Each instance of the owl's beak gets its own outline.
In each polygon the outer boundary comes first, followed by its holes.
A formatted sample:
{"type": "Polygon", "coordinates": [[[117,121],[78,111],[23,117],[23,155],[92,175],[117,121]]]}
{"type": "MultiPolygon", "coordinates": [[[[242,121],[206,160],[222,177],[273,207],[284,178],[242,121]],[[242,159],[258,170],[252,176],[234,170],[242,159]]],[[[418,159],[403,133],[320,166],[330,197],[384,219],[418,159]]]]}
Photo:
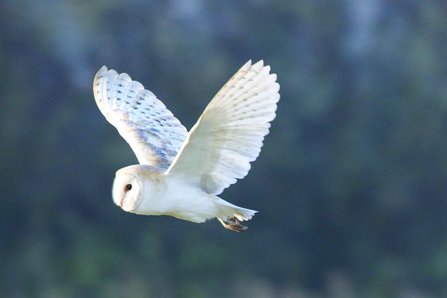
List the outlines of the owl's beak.
{"type": "Polygon", "coordinates": [[[122,199],[121,200],[119,204],[120,207],[123,208],[123,204],[124,198],[122,199]]]}

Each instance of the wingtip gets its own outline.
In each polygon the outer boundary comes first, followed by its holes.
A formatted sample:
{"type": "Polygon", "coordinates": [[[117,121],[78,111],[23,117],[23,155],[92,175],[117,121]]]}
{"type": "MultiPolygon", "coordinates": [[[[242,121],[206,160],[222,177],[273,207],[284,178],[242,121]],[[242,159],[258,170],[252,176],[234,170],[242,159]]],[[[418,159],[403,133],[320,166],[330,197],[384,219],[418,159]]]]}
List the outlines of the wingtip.
{"type": "Polygon", "coordinates": [[[108,71],[107,67],[105,65],[101,67],[98,71],[95,76],[95,82],[98,79],[108,71]]]}
{"type": "Polygon", "coordinates": [[[269,65],[265,65],[264,68],[265,69],[267,69],[267,71],[270,75],[271,69],[271,67],[269,65]]]}
{"type": "Polygon", "coordinates": [[[252,61],[251,59],[247,61],[242,67],[242,69],[249,69],[252,65],[252,61]]]}
{"type": "Polygon", "coordinates": [[[263,60],[259,60],[259,61],[254,64],[253,64],[252,68],[258,70],[263,68],[264,66],[264,62],[263,60]]]}
{"type": "Polygon", "coordinates": [[[260,60],[255,63],[252,62],[252,59],[250,59],[244,64],[242,68],[245,69],[253,68],[258,69],[260,69],[264,67],[268,67],[270,72],[270,66],[265,64],[263,59],[260,60]]]}

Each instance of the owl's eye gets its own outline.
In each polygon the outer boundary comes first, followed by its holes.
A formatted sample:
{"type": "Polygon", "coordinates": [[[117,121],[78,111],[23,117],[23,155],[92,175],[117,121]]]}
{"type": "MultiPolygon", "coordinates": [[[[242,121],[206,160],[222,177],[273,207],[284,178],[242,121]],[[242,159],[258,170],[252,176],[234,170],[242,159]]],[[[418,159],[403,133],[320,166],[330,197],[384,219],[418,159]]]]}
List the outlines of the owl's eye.
{"type": "Polygon", "coordinates": [[[132,189],[132,185],[131,184],[127,184],[126,186],[126,190],[129,191],[132,189]]]}

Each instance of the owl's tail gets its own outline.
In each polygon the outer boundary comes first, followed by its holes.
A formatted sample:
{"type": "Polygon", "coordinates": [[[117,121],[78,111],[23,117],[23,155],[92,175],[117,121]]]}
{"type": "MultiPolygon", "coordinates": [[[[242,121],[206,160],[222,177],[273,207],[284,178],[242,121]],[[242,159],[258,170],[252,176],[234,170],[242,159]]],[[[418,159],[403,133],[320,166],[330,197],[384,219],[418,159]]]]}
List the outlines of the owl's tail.
{"type": "Polygon", "coordinates": [[[250,220],[258,211],[253,210],[240,207],[227,202],[221,199],[217,202],[219,205],[219,216],[217,217],[224,227],[233,231],[240,232],[244,231],[248,228],[239,222],[250,220]]]}

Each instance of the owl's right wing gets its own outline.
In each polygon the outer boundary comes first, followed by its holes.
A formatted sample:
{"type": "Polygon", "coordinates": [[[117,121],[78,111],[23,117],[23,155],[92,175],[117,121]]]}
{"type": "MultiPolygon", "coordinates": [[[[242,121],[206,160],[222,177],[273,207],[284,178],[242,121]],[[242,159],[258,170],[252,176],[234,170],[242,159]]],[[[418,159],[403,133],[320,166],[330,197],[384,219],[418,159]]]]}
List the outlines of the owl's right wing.
{"type": "Polygon", "coordinates": [[[191,130],[187,138],[175,159],[167,171],[168,175],[182,175],[185,180],[197,185],[210,194],[219,194],[227,187],[247,175],[250,168],[250,163],[258,157],[263,143],[264,136],[268,134],[271,121],[275,118],[276,105],[280,97],[276,74],[270,74],[270,66],[264,66],[263,60],[253,65],[249,61],[229,80],[208,105],[196,124],[191,130]]]}
{"type": "Polygon", "coordinates": [[[187,131],[185,128],[153,93],[145,89],[142,84],[136,81],[132,81],[131,77],[125,73],[119,74],[114,70],[108,70],[104,65],[98,72],[95,77],[93,86],[95,99],[100,110],[107,120],[116,127],[121,136],[128,142],[135,154],[140,164],[145,164],[167,169],[172,162],[181,147],[187,136],[187,131]]]}

